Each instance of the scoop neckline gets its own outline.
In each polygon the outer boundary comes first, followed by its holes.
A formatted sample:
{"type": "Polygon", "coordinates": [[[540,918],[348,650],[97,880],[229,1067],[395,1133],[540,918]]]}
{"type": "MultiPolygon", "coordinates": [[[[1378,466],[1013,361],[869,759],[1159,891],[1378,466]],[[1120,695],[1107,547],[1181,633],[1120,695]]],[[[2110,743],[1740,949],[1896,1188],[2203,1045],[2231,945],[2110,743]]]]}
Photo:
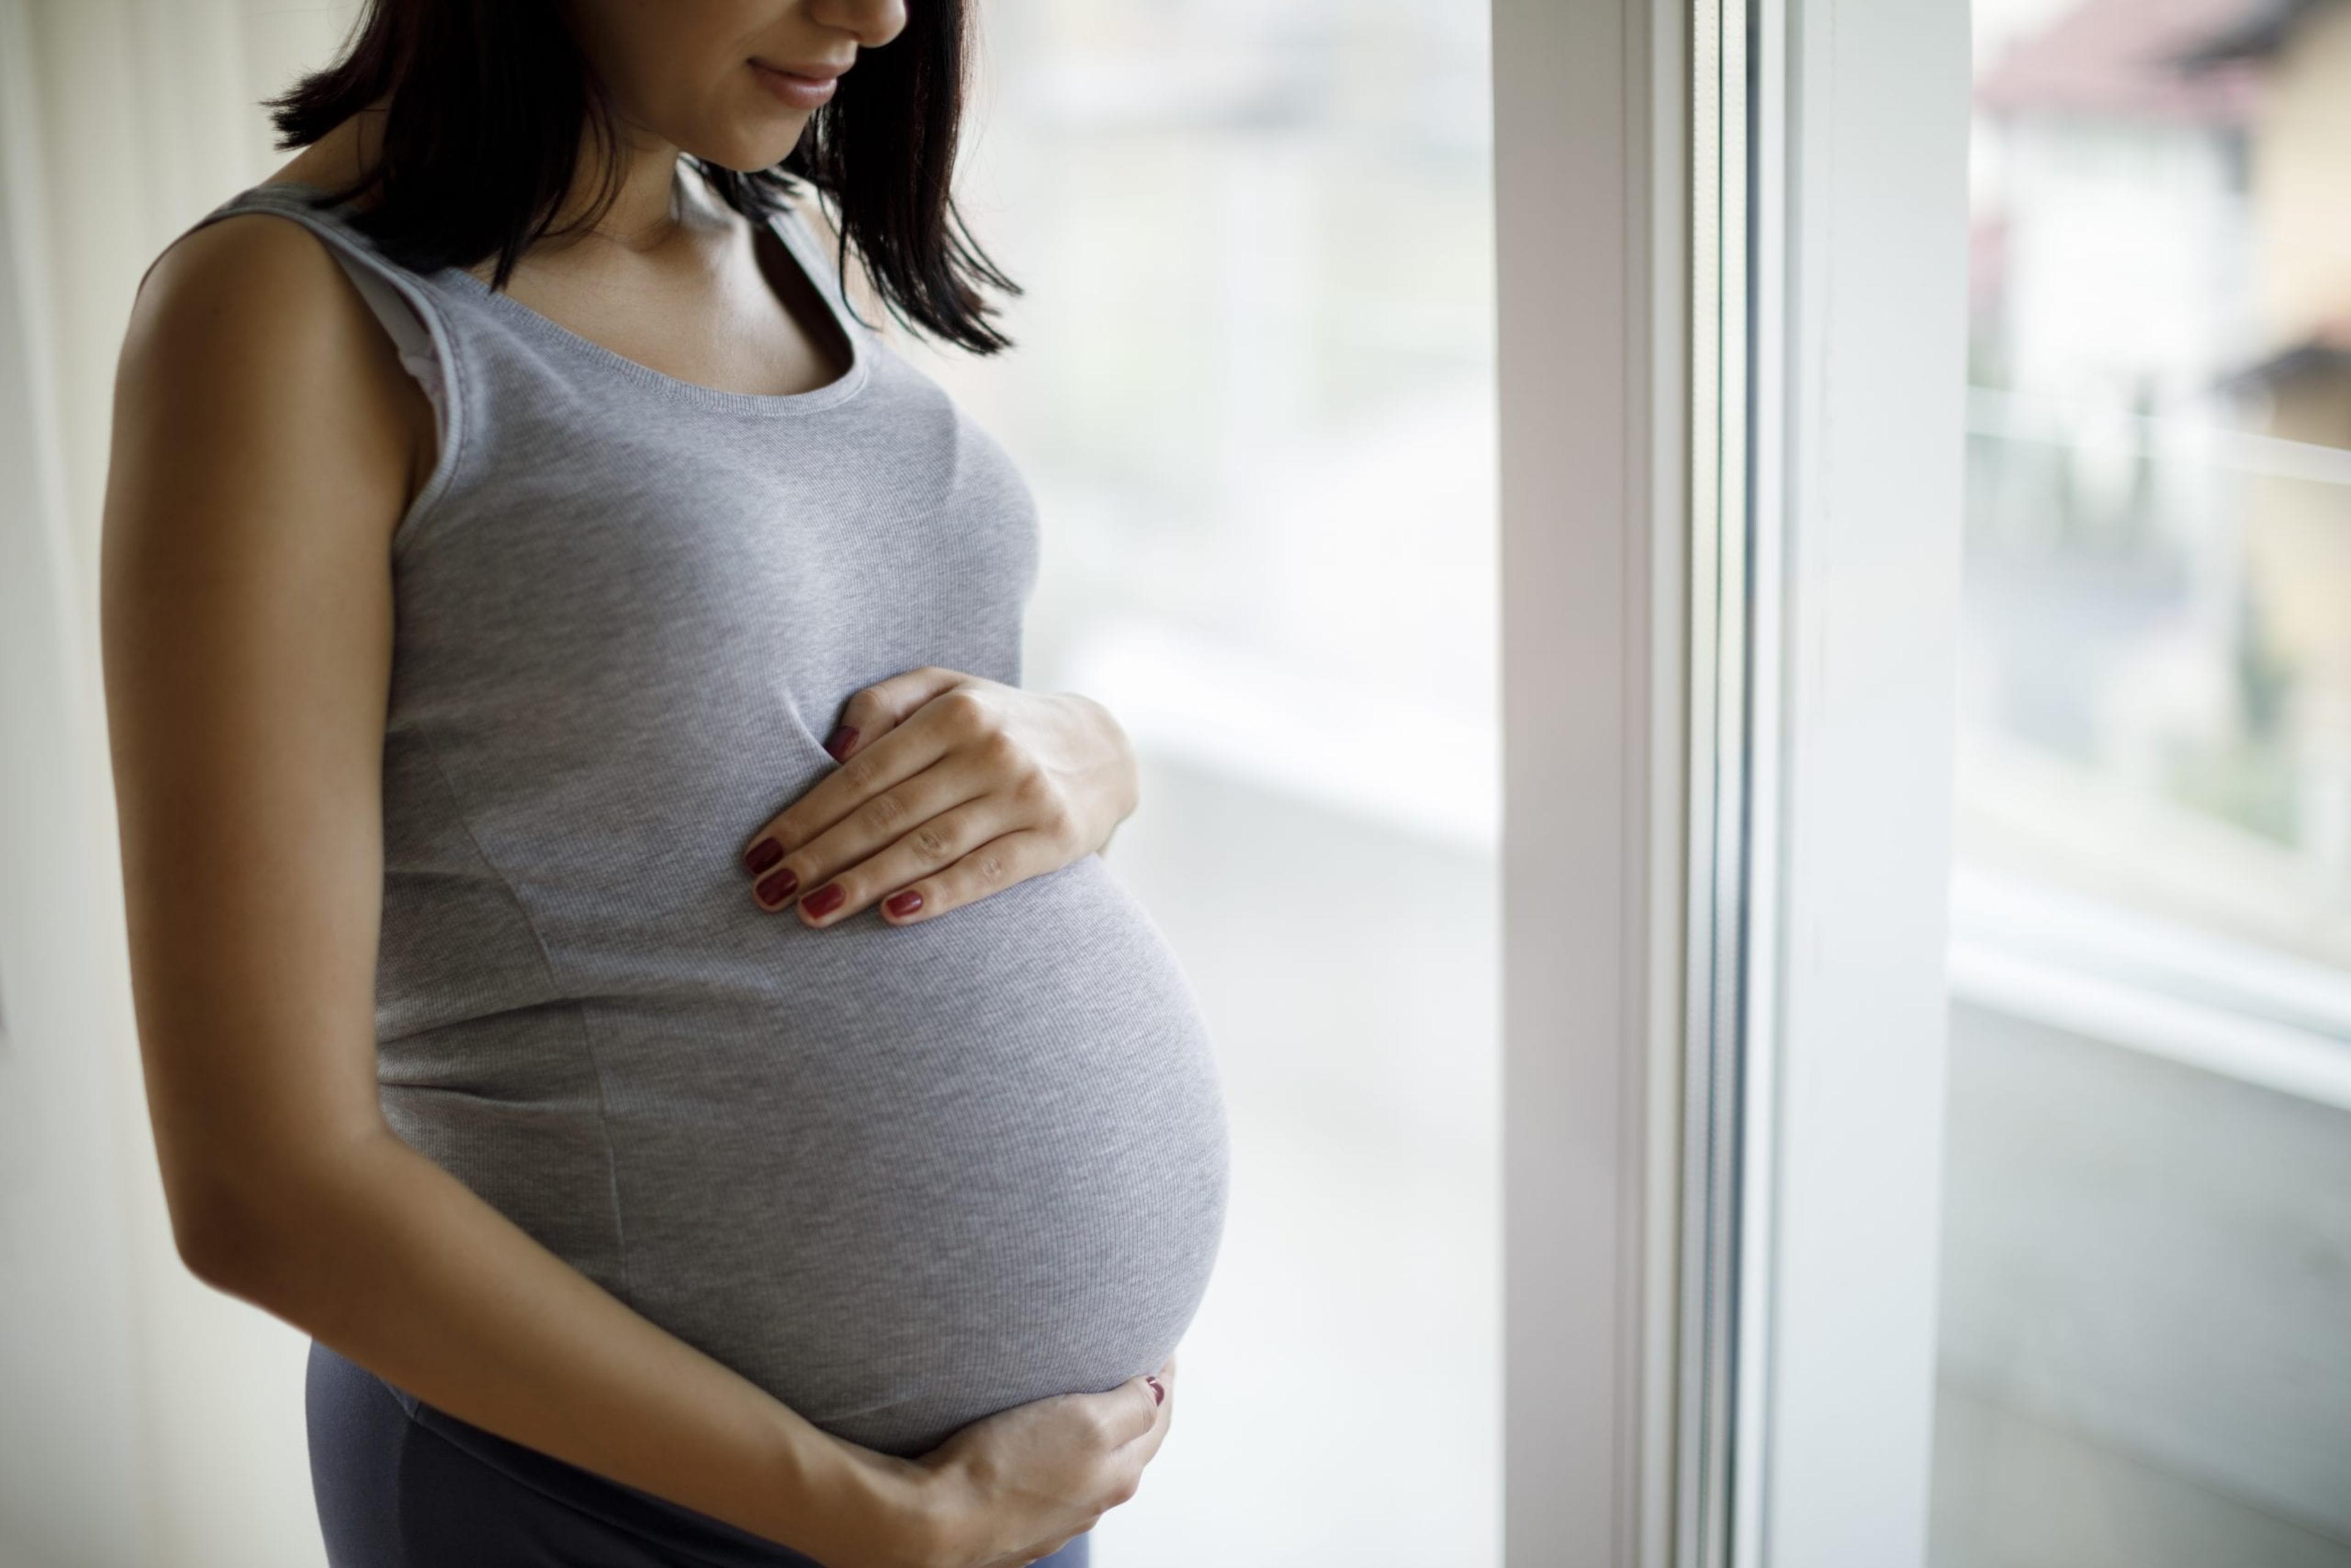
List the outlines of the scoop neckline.
{"type": "MultiPolygon", "coordinates": [[[[873,349],[855,319],[820,278],[825,272],[803,246],[791,214],[781,209],[762,219],[762,225],[781,246],[788,259],[820,299],[849,348],[851,364],[842,374],[824,385],[797,393],[754,393],[707,386],[663,372],[576,332],[460,267],[447,265],[426,276],[449,282],[545,345],[584,361],[622,380],[676,402],[746,413],[785,415],[831,409],[855,396],[870,382],[873,349]]],[[[328,193],[303,181],[266,181],[253,189],[325,198],[328,193]]],[[[349,203],[326,204],[340,218],[349,218],[349,203]]],[[[789,309],[777,295],[778,307],[789,309]]]]}

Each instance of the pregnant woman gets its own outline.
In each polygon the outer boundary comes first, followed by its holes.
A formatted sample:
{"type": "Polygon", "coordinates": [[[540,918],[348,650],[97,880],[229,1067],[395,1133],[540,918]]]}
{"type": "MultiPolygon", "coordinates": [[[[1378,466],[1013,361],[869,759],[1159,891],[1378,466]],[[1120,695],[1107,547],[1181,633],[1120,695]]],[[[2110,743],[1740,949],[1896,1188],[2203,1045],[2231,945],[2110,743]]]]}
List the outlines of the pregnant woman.
{"type": "Polygon", "coordinates": [[[1134,805],[1132,750],[1098,703],[1021,689],[1021,617],[1038,572],[1036,509],[1008,455],[846,298],[852,251],[870,297],[913,328],[980,353],[1008,346],[982,289],[1012,287],[964,234],[949,195],[965,44],[959,0],[373,0],[343,57],[275,103],[292,162],[172,241],[142,280],[120,366],[102,568],[106,668],[142,1058],[177,1246],[195,1273],[308,1332],[310,1469],[330,1562],[344,1565],[787,1564],[888,1568],[1087,1563],[1087,1530],[1134,1490],[1169,1430],[1175,1349],[1204,1295],[1226,1218],[1228,1136],[1211,1047],[1176,959],[1096,852],[1134,805]]]}

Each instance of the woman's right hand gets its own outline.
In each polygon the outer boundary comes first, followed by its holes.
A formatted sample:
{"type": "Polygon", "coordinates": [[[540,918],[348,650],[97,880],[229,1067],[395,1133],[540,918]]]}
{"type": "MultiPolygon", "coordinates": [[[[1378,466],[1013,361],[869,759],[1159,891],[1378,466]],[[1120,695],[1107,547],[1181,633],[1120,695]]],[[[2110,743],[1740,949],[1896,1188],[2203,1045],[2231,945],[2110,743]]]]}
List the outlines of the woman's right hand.
{"type": "Polygon", "coordinates": [[[1093,1526],[1103,1513],[1135,1496],[1143,1471],[1164,1443],[1173,1414],[1176,1359],[1172,1354],[1156,1375],[1140,1375],[1105,1393],[1051,1396],[982,1417],[913,1463],[925,1472],[926,1510],[938,1531],[937,1568],[1019,1568],[1050,1555],[1093,1526]]]}

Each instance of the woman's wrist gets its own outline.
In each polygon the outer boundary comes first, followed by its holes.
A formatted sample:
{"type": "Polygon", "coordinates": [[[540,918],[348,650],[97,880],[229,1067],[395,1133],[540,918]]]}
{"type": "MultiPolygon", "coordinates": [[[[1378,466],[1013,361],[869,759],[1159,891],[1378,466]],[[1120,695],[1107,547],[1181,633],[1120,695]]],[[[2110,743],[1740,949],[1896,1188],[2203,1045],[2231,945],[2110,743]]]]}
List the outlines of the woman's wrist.
{"type": "Polygon", "coordinates": [[[760,1532],[826,1563],[848,1568],[941,1568],[954,1562],[952,1522],[935,1473],[921,1465],[832,1437],[795,1416],[778,1425],[776,1469],[790,1479],[774,1491],[776,1516],[760,1532]]]}

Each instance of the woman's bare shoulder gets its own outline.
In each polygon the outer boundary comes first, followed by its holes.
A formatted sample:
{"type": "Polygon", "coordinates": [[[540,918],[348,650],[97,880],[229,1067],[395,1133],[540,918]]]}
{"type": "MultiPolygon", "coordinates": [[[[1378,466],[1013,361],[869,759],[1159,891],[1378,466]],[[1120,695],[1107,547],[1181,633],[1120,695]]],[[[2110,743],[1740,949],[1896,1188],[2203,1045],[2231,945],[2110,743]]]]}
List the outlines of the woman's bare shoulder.
{"type": "Polygon", "coordinates": [[[297,317],[312,325],[327,325],[338,302],[332,285],[340,269],[323,240],[292,219],[259,210],[218,218],[182,233],[157,256],[140,284],[131,319],[133,342],[159,334],[162,342],[192,331],[228,329],[297,317]]]}
{"type": "Polygon", "coordinates": [[[236,362],[266,361],[278,353],[298,353],[332,346],[350,327],[364,324],[368,311],[322,239],[288,217],[256,210],[219,218],[181,234],[156,257],[139,286],[125,339],[126,355],[143,358],[237,348],[236,362]]]}
{"type": "Polygon", "coordinates": [[[397,493],[376,498],[398,510],[430,455],[431,411],[423,392],[400,364],[395,348],[321,237],[290,218],[256,211],[231,214],[182,234],[159,255],[139,285],[117,370],[118,413],[143,410],[154,417],[132,423],[158,435],[204,434],[204,440],[172,440],[176,463],[245,465],[297,439],[326,444],[329,450],[306,455],[350,463],[356,482],[393,480],[397,493]]]}

